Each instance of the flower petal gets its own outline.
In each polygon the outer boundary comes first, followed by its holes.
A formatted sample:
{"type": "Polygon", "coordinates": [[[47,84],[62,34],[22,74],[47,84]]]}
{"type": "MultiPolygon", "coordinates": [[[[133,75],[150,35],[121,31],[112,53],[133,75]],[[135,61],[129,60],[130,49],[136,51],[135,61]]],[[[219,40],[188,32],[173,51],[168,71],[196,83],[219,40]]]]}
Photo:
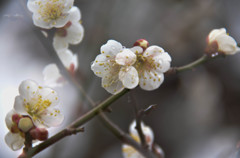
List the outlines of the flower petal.
{"type": "Polygon", "coordinates": [[[135,46],[130,49],[130,50],[136,54],[142,54],[143,52],[143,51],[142,47],[138,46],[135,46]]]}
{"type": "Polygon", "coordinates": [[[81,13],[78,7],[74,6],[69,10],[69,21],[74,22],[79,22],[79,21],[81,18],[81,13]]]}
{"type": "Polygon", "coordinates": [[[123,156],[125,158],[146,158],[140,154],[137,150],[132,147],[128,145],[123,144],[125,145],[122,146],[123,156]]]}
{"type": "Polygon", "coordinates": [[[16,96],[15,98],[14,107],[15,111],[20,114],[25,115],[29,114],[27,113],[25,108],[24,105],[24,99],[20,96],[16,96]]]}
{"type": "Polygon", "coordinates": [[[226,34],[226,29],[224,28],[220,28],[222,29],[214,29],[209,33],[208,38],[208,42],[210,43],[216,40],[216,38],[220,35],[226,34]]]}
{"type": "Polygon", "coordinates": [[[38,84],[35,82],[31,80],[26,80],[22,82],[19,87],[19,92],[20,96],[24,99],[26,99],[26,101],[28,101],[35,96],[38,89],[38,84]]]}
{"type": "Polygon", "coordinates": [[[5,118],[5,122],[8,129],[11,130],[12,124],[13,124],[12,117],[15,113],[16,115],[16,112],[13,108],[12,110],[8,112],[5,118]]]}
{"type": "Polygon", "coordinates": [[[111,63],[108,62],[108,58],[103,54],[99,54],[101,55],[98,55],[93,63],[92,62],[91,69],[95,74],[96,75],[99,77],[103,77],[109,74],[111,69],[111,63]]]}
{"type": "Polygon", "coordinates": [[[45,85],[52,87],[60,87],[64,85],[66,81],[65,81],[63,77],[60,73],[58,68],[56,64],[50,64],[46,66],[45,65],[45,69],[44,67],[43,73],[45,85]]]}
{"type": "Polygon", "coordinates": [[[122,67],[120,70],[119,74],[119,78],[122,82],[123,86],[129,89],[133,89],[134,88],[138,85],[139,81],[138,74],[137,70],[132,66],[128,67],[122,67]]]}
{"type": "Polygon", "coordinates": [[[147,72],[149,71],[142,71],[144,72],[140,75],[139,79],[140,77],[140,87],[145,90],[149,90],[149,91],[157,89],[163,82],[164,78],[164,77],[163,73],[158,73],[153,71],[147,72]]]}
{"type": "Polygon", "coordinates": [[[150,58],[151,57],[152,58],[159,55],[160,54],[165,52],[163,48],[162,48],[158,46],[154,45],[149,47],[144,51],[143,56],[146,57],[150,58]]]}
{"type": "Polygon", "coordinates": [[[56,51],[66,50],[67,49],[69,45],[67,39],[63,37],[59,36],[56,34],[55,35],[53,38],[53,46],[56,51]]]}
{"type": "Polygon", "coordinates": [[[73,58],[74,56],[72,52],[72,50],[71,52],[68,48],[67,50],[61,50],[57,52],[58,55],[64,66],[65,66],[68,70],[73,62],[73,58]]]}
{"type": "Polygon", "coordinates": [[[18,134],[14,134],[10,132],[9,131],[5,137],[5,141],[8,146],[13,150],[15,151],[21,149],[23,147],[24,143],[24,138],[22,137],[18,134]]]}
{"type": "Polygon", "coordinates": [[[159,73],[164,73],[169,70],[170,66],[171,59],[170,55],[166,52],[162,53],[161,53],[157,56],[153,58],[154,62],[154,66],[155,64],[154,69],[159,73]]]}
{"type": "Polygon", "coordinates": [[[123,46],[121,45],[122,44],[114,40],[108,40],[106,44],[102,45],[100,50],[102,54],[103,54],[107,55],[111,57],[114,56],[114,57],[120,52],[123,50],[123,46]]]}
{"type": "Polygon", "coordinates": [[[50,88],[42,88],[40,89],[39,90],[39,94],[41,97],[41,98],[43,101],[46,100],[50,101],[50,106],[48,107],[53,107],[59,103],[59,98],[57,92],[50,88]]]}
{"type": "Polygon", "coordinates": [[[113,75],[113,77],[110,73],[109,76],[104,76],[102,79],[102,87],[108,91],[108,92],[112,94],[116,94],[123,90],[124,88],[121,81],[118,79],[118,75],[113,75]]]}
{"type": "Polygon", "coordinates": [[[236,53],[237,49],[237,44],[235,40],[230,36],[226,34],[227,35],[222,34],[224,35],[218,35],[220,36],[216,37],[216,40],[218,44],[218,50],[223,52],[227,55],[232,55],[236,53]]]}
{"type": "Polygon", "coordinates": [[[55,109],[53,109],[46,111],[46,114],[42,116],[41,121],[43,121],[43,124],[47,126],[48,127],[54,127],[58,126],[62,123],[64,119],[64,115],[60,113],[60,110],[53,108],[55,109]]]}
{"type": "Polygon", "coordinates": [[[118,63],[120,65],[128,66],[133,65],[136,61],[136,55],[129,49],[123,49],[123,51],[117,54],[115,59],[116,63],[118,63]]]}
{"type": "Polygon", "coordinates": [[[74,45],[78,44],[82,41],[84,34],[84,29],[82,25],[78,22],[72,22],[71,26],[68,28],[67,29],[67,37],[66,35],[67,40],[69,43],[74,45]]]}

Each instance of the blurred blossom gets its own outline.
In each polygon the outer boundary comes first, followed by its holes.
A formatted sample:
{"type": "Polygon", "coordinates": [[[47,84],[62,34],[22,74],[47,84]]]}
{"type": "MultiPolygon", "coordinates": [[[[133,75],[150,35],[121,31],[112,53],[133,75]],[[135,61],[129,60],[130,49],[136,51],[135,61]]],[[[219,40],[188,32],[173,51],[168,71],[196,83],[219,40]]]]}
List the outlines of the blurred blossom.
{"type": "Polygon", "coordinates": [[[50,64],[46,66],[45,67],[43,71],[43,77],[45,85],[53,88],[56,87],[62,87],[66,82],[62,75],[61,75],[59,70],[56,64],[50,64]]]}
{"type": "Polygon", "coordinates": [[[58,51],[57,50],[57,54],[61,61],[67,70],[68,69],[73,75],[74,73],[78,68],[78,56],[77,54],[73,54],[73,52],[71,50],[67,49],[66,50],[62,49],[58,51]]]}
{"type": "Polygon", "coordinates": [[[69,20],[70,14],[69,12],[73,5],[74,0],[28,0],[27,5],[28,9],[32,12],[33,12],[33,16],[32,16],[34,24],[39,27],[47,29],[49,29],[53,27],[60,28],[58,27],[63,27],[69,20]]]}
{"type": "MultiPolygon", "coordinates": [[[[154,140],[154,134],[152,130],[149,126],[147,126],[142,122],[141,121],[141,126],[143,133],[145,137],[146,142],[150,150],[152,149],[152,145],[154,140]]],[[[132,147],[128,145],[124,144],[122,147],[123,154],[124,158],[145,158],[139,152],[132,147]]],[[[136,129],[136,122],[135,120],[130,124],[129,131],[130,135],[136,142],[140,143],[140,138],[137,130],[136,129]]]]}

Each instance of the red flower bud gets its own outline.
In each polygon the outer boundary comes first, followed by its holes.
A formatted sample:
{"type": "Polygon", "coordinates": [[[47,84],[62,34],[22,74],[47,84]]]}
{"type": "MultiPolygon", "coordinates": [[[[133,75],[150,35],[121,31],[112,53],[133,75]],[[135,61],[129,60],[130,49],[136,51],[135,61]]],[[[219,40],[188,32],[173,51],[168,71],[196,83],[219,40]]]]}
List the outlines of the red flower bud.
{"type": "Polygon", "coordinates": [[[143,39],[138,39],[134,44],[134,46],[139,46],[143,48],[144,51],[149,45],[149,42],[147,40],[143,39]]]}

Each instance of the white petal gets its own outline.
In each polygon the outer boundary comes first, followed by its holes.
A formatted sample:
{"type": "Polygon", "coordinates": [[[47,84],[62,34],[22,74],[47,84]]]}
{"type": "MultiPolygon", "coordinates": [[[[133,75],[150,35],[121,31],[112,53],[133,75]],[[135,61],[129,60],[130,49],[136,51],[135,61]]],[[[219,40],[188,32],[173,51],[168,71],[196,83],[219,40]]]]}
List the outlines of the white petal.
{"type": "Polygon", "coordinates": [[[138,46],[135,46],[130,49],[130,50],[136,54],[142,54],[143,52],[143,51],[142,47],[138,46]]]}
{"type": "Polygon", "coordinates": [[[62,123],[64,119],[64,115],[60,113],[61,112],[57,109],[52,109],[48,111],[47,110],[46,114],[41,117],[41,120],[44,122],[42,123],[48,127],[54,127],[58,126],[62,123]]]}
{"type": "Polygon", "coordinates": [[[42,96],[42,100],[49,100],[51,103],[50,107],[52,107],[58,104],[59,102],[59,98],[57,92],[50,88],[43,88],[39,89],[39,95],[42,96]]]}
{"type": "Polygon", "coordinates": [[[153,59],[154,61],[154,66],[155,64],[154,69],[159,73],[164,73],[169,70],[170,66],[171,59],[170,55],[166,52],[162,53],[158,54],[160,55],[154,57],[153,59]]]}
{"type": "Polygon", "coordinates": [[[74,22],[79,22],[79,21],[81,18],[81,14],[79,8],[75,6],[73,6],[69,11],[69,21],[74,22]]]}
{"type": "Polygon", "coordinates": [[[216,38],[220,35],[221,35],[225,34],[226,36],[226,29],[224,28],[220,28],[222,29],[214,29],[209,33],[208,38],[209,41],[208,42],[210,43],[216,40],[216,38]]]}
{"type": "Polygon", "coordinates": [[[63,86],[65,83],[66,82],[63,77],[60,73],[58,68],[56,64],[50,64],[46,66],[45,67],[43,71],[43,73],[45,85],[52,87],[54,87],[63,86]]]}
{"type": "MultiPolygon", "coordinates": [[[[145,136],[146,141],[150,148],[152,146],[154,139],[154,134],[152,130],[149,126],[147,126],[142,122],[141,121],[141,126],[143,133],[145,136]]],[[[140,140],[138,132],[135,127],[136,127],[136,122],[135,120],[130,124],[129,131],[130,135],[132,136],[135,141],[140,142],[140,140]]]]}
{"type": "Polygon", "coordinates": [[[149,90],[149,91],[157,89],[163,82],[164,78],[164,77],[163,73],[159,73],[151,71],[150,72],[146,71],[142,71],[144,72],[140,75],[139,79],[140,77],[140,87],[145,90],[149,90]]]}
{"type": "Polygon", "coordinates": [[[73,58],[73,53],[68,49],[66,50],[61,50],[57,52],[58,55],[64,66],[68,69],[69,69],[71,64],[72,64],[73,58]]]}
{"type": "Polygon", "coordinates": [[[148,47],[143,54],[143,56],[148,57],[154,57],[159,55],[160,54],[165,52],[164,49],[158,46],[153,45],[153,46],[148,47]]]}
{"type": "Polygon", "coordinates": [[[25,108],[24,105],[24,99],[20,96],[16,96],[15,98],[14,107],[15,111],[20,114],[25,115],[29,114],[27,113],[25,108]]]}
{"type": "Polygon", "coordinates": [[[112,63],[108,62],[108,58],[103,54],[99,54],[101,55],[98,55],[93,63],[92,62],[91,69],[95,74],[96,75],[99,77],[101,77],[105,76],[109,74],[111,69],[111,64],[112,63]]]}
{"type": "Polygon", "coordinates": [[[67,49],[69,45],[66,37],[63,37],[59,36],[56,34],[53,38],[53,46],[56,51],[66,50],[67,49]]]}
{"type": "Polygon", "coordinates": [[[49,23],[51,27],[61,28],[62,27],[66,25],[69,20],[69,13],[65,13],[65,15],[60,17],[56,20],[54,20],[49,23]]]}
{"type": "Polygon", "coordinates": [[[37,0],[28,0],[27,5],[27,9],[28,7],[29,11],[33,12],[39,8],[38,4],[37,6],[35,2],[37,2],[37,0]]]}
{"type": "Polygon", "coordinates": [[[231,36],[227,35],[219,35],[216,39],[216,40],[218,44],[218,50],[223,52],[227,55],[232,55],[236,53],[237,49],[237,44],[236,42],[231,36]]]}
{"type": "Polygon", "coordinates": [[[18,134],[14,134],[10,132],[5,136],[5,141],[8,146],[13,150],[15,151],[21,149],[23,147],[24,143],[24,139],[18,134]]]}
{"type": "Polygon", "coordinates": [[[84,34],[84,29],[82,25],[78,22],[72,22],[71,26],[68,28],[67,29],[67,37],[66,35],[67,40],[69,43],[74,45],[78,44],[82,41],[84,34]]]}
{"type": "Polygon", "coordinates": [[[21,97],[27,101],[31,100],[31,98],[33,98],[35,96],[38,89],[38,84],[35,82],[31,80],[26,80],[22,82],[19,87],[19,93],[21,97]]]}
{"type": "Polygon", "coordinates": [[[123,50],[123,46],[121,45],[122,44],[114,40],[108,40],[106,44],[102,45],[100,50],[102,54],[109,55],[110,57],[114,56],[114,57],[120,52],[123,50]]]}
{"type": "Polygon", "coordinates": [[[116,63],[120,64],[118,65],[123,65],[128,66],[133,65],[136,61],[136,55],[129,49],[123,49],[123,51],[117,54],[115,59],[116,63]]]}
{"type": "Polygon", "coordinates": [[[146,158],[143,156],[136,150],[132,147],[128,145],[123,144],[125,145],[122,146],[123,156],[125,158],[146,158]]]}
{"type": "Polygon", "coordinates": [[[134,88],[138,85],[139,81],[138,74],[137,70],[132,66],[128,67],[122,67],[120,70],[119,74],[119,78],[122,82],[123,86],[129,89],[133,89],[134,88]]]}
{"type": "Polygon", "coordinates": [[[8,112],[5,118],[5,122],[9,130],[11,130],[12,124],[13,124],[12,117],[15,113],[16,115],[16,112],[13,108],[12,110],[8,112]]]}
{"type": "Polygon", "coordinates": [[[108,91],[108,92],[112,94],[116,94],[123,90],[124,88],[121,81],[118,79],[118,75],[113,75],[113,77],[110,73],[109,76],[104,76],[102,79],[102,87],[108,91]]]}

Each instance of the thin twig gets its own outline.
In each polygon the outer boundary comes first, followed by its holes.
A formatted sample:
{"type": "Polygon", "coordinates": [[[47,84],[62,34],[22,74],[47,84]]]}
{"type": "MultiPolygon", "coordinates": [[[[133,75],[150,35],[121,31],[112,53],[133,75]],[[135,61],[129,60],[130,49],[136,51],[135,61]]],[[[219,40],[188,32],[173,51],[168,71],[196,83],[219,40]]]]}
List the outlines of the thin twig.
{"type": "Polygon", "coordinates": [[[144,148],[147,148],[148,146],[146,142],[145,136],[142,130],[141,124],[142,118],[141,116],[140,118],[140,114],[139,111],[140,113],[136,99],[133,93],[135,91],[131,91],[130,96],[131,94],[132,105],[133,103],[134,110],[136,121],[136,127],[135,127],[139,135],[141,143],[144,148]]]}

